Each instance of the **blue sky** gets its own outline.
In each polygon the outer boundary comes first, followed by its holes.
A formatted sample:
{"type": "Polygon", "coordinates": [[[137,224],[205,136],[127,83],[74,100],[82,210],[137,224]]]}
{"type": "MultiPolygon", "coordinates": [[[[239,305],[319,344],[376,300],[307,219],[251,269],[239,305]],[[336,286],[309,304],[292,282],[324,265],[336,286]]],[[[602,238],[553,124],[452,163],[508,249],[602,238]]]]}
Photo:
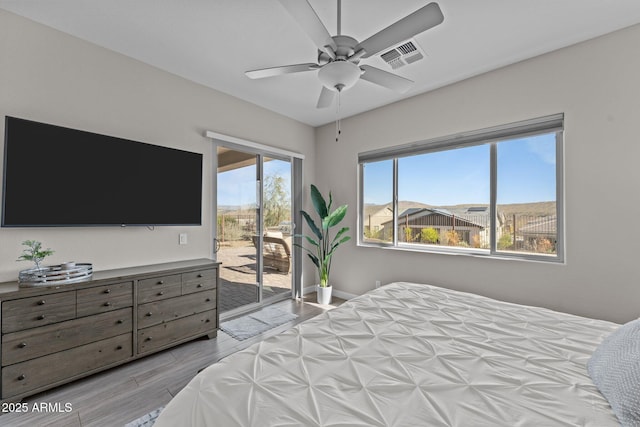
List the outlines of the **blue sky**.
{"type": "MultiPolygon", "coordinates": [[[[256,170],[255,165],[236,169],[218,174],[218,205],[224,206],[227,205],[247,205],[256,203],[256,170]]],[[[291,163],[279,160],[271,160],[264,163],[264,176],[278,174],[284,177],[288,185],[290,185],[291,171],[291,163]]]]}
{"type": "MultiPolygon", "coordinates": [[[[403,158],[399,159],[399,199],[403,201],[413,201],[432,205],[489,204],[489,144],[403,158]]],[[[498,142],[498,204],[523,203],[546,201],[555,201],[555,133],[498,142]]],[[[255,165],[218,174],[218,205],[243,205],[252,204],[256,202],[255,165]]],[[[364,177],[365,189],[365,203],[384,204],[391,201],[392,191],[392,161],[385,161],[366,164],[364,177]]],[[[265,162],[264,175],[281,174],[290,182],[290,163],[278,160],[265,162]]]]}
{"type": "MultiPolygon", "coordinates": [[[[483,145],[402,158],[399,159],[399,200],[419,202],[432,205],[481,204],[489,204],[489,145],[483,145]]],[[[511,140],[498,143],[498,204],[523,203],[546,201],[555,201],[555,133],[511,140]]],[[[392,160],[366,164],[364,175],[365,194],[364,203],[383,204],[391,202],[392,186],[392,160]]]]}

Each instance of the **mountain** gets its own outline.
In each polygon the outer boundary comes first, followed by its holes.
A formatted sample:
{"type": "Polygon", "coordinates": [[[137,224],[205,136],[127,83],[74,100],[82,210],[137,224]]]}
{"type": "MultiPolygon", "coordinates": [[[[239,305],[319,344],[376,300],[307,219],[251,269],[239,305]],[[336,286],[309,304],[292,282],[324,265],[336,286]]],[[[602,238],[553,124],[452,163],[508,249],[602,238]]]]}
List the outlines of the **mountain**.
{"type": "MultiPolygon", "coordinates": [[[[548,216],[556,214],[556,202],[547,201],[547,202],[518,203],[510,204],[501,204],[497,206],[499,212],[506,216],[514,214],[532,216],[548,216]]],[[[446,209],[454,211],[464,210],[473,207],[488,207],[488,204],[463,204],[443,206],[438,206],[430,205],[418,202],[408,201],[398,201],[398,208],[400,213],[410,208],[433,208],[446,209]]],[[[374,212],[385,207],[391,208],[391,203],[378,205],[374,204],[365,204],[365,208],[367,212],[374,212]]]]}

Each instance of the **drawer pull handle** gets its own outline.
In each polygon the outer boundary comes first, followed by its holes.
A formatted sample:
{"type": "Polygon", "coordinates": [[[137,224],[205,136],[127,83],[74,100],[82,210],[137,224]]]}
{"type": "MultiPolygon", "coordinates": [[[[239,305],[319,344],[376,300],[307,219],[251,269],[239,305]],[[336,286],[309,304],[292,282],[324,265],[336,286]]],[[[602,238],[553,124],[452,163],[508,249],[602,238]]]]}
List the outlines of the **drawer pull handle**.
{"type": "Polygon", "coordinates": [[[205,298],[207,299],[204,301],[209,302],[212,300],[210,298],[205,298]]]}
{"type": "Polygon", "coordinates": [[[202,278],[203,276],[203,274],[198,274],[197,276],[198,278],[202,278]]]}
{"type": "Polygon", "coordinates": [[[164,293],[165,292],[161,291],[156,295],[161,296],[165,295],[164,294],[164,293]]]}
{"type": "Polygon", "coordinates": [[[197,288],[202,288],[203,286],[202,282],[201,284],[200,282],[197,286],[197,288]]]}
{"type": "Polygon", "coordinates": [[[104,293],[107,294],[111,293],[111,290],[110,289],[106,289],[105,288],[104,293]]]}
{"type": "Polygon", "coordinates": [[[27,345],[27,343],[23,342],[22,342],[17,346],[20,348],[25,348],[27,345]]]}
{"type": "Polygon", "coordinates": [[[122,345],[118,345],[116,349],[118,350],[122,350],[123,348],[123,346],[122,345]]]}
{"type": "Polygon", "coordinates": [[[41,300],[36,304],[40,305],[44,305],[46,302],[45,300],[41,300]]]}
{"type": "Polygon", "coordinates": [[[119,324],[123,324],[124,323],[122,319],[120,319],[115,323],[119,324]]]}
{"type": "Polygon", "coordinates": [[[111,303],[110,302],[106,302],[103,304],[106,308],[107,307],[111,306],[111,303]]]}
{"type": "Polygon", "coordinates": [[[23,374],[20,375],[16,378],[20,381],[22,381],[26,379],[25,375],[23,374]]]}
{"type": "Polygon", "coordinates": [[[46,316],[43,314],[41,316],[40,314],[37,318],[37,320],[44,320],[46,316]]]}
{"type": "Polygon", "coordinates": [[[149,313],[146,313],[147,318],[148,317],[152,316],[152,312],[147,312],[149,313]]]}
{"type": "Polygon", "coordinates": [[[156,283],[159,285],[165,284],[164,283],[164,281],[162,280],[160,280],[156,283]]]}
{"type": "Polygon", "coordinates": [[[151,341],[152,339],[152,337],[150,336],[146,338],[145,341],[151,341]]]}
{"type": "Polygon", "coordinates": [[[210,321],[210,319],[206,319],[205,322],[205,323],[209,323],[210,321]]]}

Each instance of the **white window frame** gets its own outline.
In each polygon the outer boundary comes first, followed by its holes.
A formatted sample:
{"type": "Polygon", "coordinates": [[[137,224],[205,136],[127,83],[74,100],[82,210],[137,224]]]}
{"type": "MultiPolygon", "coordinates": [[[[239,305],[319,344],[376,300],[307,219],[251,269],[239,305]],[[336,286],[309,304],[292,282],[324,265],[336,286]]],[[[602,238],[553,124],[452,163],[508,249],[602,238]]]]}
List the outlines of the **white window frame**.
{"type": "Polygon", "coordinates": [[[565,263],[564,169],[564,113],[463,133],[360,153],[358,155],[358,246],[367,247],[376,247],[433,253],[479,256],[484,257],[560,263],[565,263]],[[408,244],[398,241],[398,158],[485,144],[490,144],[490,250],[429,245],[408,244]],[[556,132],[556,194],[557,226],[556,255],[501,251],[497,249],[496,233],[497,179],[497,143],[528,136],[556,132]],[[392,199],[394,236],[392,242],[372,242],[364,240],[364,163],[393,160],[393,195],[392,199]]]}

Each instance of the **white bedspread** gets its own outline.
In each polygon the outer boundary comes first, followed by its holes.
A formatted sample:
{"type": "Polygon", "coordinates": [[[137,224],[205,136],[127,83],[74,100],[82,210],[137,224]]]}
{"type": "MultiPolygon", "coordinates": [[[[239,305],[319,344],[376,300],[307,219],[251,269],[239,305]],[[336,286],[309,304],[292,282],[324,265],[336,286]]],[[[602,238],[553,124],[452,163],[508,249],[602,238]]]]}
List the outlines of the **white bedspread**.
{"type": "Polygon", "coordinates": [[[369,292],[281,334],[232,355],[201,372],[173,399],[159,417],[155,427],[200,426],[439,426],[619,426],[608,404],[588,377],[585,364],[599,342],[619,325],[536,308],[502,302],[475,295],[420,284],[394,283],[369,292]]]}

